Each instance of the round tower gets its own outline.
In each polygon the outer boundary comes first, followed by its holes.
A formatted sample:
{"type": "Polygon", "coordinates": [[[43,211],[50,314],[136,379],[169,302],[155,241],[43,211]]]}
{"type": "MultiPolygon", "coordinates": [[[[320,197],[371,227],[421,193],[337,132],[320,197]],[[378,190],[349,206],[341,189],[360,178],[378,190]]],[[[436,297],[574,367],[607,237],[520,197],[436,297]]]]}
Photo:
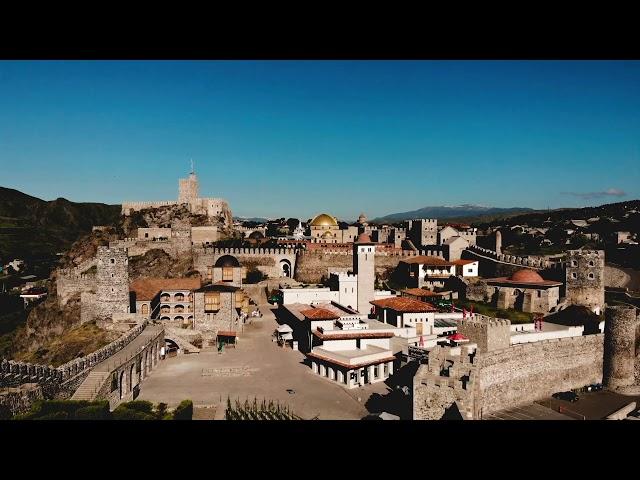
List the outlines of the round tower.
{"type": "Polygon", "coordinates": [[[118,248],[98,247],[97,256],[96,287],[97,285],[96,300],[96,316],[99,318],[111,318],[114,313],[129,313],[130,309],[128,262],[128,255],[126,249],[118,248]]]}
{"type": "Polygon", "coordinates": [[[638,320],[635,306],[607,306],[605,310],[605,320],[603,370],[603,382],[606,387],[612,389],[617,389],[634,385],[635,353],[636,345],[636,331],[638,327],[638,320]]]}

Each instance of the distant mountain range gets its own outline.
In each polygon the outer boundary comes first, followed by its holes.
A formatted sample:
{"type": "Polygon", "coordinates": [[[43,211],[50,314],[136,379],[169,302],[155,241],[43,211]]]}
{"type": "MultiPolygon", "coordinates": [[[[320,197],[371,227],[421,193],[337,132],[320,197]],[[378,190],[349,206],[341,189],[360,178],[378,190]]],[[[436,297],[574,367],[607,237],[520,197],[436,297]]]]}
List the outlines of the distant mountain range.
{"type": "Polygon", "coordinates": [[[472,218],[483,217],[490,217],[495,218],[527,213],[534,212],[534,209],[521,207],[501,208],[469,204],[454,206],[428,206],[416,210],[391,214],[373,219],[370,223],[394,223],[419,218],[456,219],[467,221],[472,218]]]}
{"type": "Polygon", "coordinates": [[[77,203],[61,198],[51,201],[46,201],[10,188],[0,187],[0,259],[4,261],[14,258],[31,258],[41,256],[53,256],[57,252],[67,250],[80,235],[90,232],[93,225],[116,225],[120,216],[121,206],[98,203],[77,203]]]}

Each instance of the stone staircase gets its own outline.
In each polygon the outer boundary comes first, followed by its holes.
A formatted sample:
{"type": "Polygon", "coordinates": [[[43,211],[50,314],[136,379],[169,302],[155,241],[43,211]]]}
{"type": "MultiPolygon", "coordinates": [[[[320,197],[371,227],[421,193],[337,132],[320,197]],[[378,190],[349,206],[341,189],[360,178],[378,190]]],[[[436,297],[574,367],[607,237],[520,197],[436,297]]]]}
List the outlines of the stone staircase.
{"type": "Polygon", "coordinates": [[[103,385],[109,376],[110,372],[92,370],[82,384],[80,386],[74,393],[71,398],[71,400],[84,400],[93,401],[102,385],[103,385]]]}

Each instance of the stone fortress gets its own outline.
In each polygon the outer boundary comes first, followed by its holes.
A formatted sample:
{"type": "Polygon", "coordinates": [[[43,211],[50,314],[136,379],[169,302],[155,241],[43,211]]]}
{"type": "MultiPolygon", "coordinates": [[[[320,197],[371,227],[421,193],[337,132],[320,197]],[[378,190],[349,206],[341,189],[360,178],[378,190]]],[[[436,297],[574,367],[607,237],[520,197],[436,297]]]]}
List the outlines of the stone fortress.
{"type": "Polygon", "coordinates": [[[192,169],[188,178],[183,179],[179,179],[179,193],[177,201],[141,202],[122,202],[122,214],[127,216],[136,211],[146,209],[187,204],[191,213],[205,215],[210,218],[223,217],[225,225],[231,226],[233,222],[230,208],[226,200],[219,198],[205,198],[199,197],[199,183],[192,164],[192,169]]]}

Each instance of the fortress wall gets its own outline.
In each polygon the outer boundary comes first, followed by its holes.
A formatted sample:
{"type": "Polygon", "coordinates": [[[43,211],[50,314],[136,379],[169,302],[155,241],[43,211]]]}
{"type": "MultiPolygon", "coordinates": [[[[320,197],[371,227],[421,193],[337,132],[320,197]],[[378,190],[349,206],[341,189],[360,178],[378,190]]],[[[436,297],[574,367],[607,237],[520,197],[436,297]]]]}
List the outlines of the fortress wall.
{"type": "Polygon", "coordinates": [[[602,381],[604,334],[582,336],[549,340],[512,346],[504,349],[479,354],[474,362],[478,366],[476,375],[476,406],[484,414],[519,405],[529,403],[559,391],[563,391],[602,381]]]}
{"type": "Polygon", "coordinates": [[[262,271],[270,277],[275,278],[282,276],[281,262],[286,261],[290,263],[292,271],[296,271],[297,258],[295,249],[283,248],[268,249],[262,248],[223,248],[201,247],[193,247],[194,259],[194,269],[198,271],[206,279],[208,267],[213,266],[220,257],[227,255],[233,256],[238,260],[242,267],[248,269],[252,267],[262,271]]]}
{"type": "Polygon", "coordinates": [[[63,307],[74,296],[78,294],[82,295],[94,290],[96,286],[96,276],[91,274],[73,275],[60,275],[59,273],[56,283],[58,306],[63,307]]]}

